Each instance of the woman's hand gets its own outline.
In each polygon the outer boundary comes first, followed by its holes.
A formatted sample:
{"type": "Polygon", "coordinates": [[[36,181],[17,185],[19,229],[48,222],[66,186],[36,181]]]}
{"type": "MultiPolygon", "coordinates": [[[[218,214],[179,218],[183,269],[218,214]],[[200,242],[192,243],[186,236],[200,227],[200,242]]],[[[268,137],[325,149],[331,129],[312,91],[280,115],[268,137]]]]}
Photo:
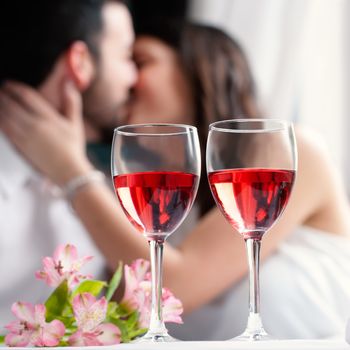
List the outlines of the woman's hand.
{"type": "Polygon", "coordinates": [[[0,90],[0,127],[19,151],[32,165],[58,185],[62,185],[73,178],[89,171],[92,167],[86,156],[85,149],[85,140],[82,116],[82,103],[80,93],[72,82],[68,80],[63,83],[62,100],[62,115],[34,89],[21,83],[15,82],[6,82],[0,90]]]}

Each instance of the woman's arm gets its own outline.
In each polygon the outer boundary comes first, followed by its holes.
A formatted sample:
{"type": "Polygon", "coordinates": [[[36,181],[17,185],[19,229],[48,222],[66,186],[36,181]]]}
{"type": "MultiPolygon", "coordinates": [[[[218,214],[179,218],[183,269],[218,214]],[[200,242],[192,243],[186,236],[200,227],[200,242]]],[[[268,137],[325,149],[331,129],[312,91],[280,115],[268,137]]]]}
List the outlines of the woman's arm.
{"type": "MultiPolygon", "coordinates": [[[[303,224],[328,232],[343,235],[349,235],[350,231],[349,204],[343,180],[340,175],[325,146],[325,142],[316,134],[310,130],[302,129],[297,129],[297,133],[298,147],[300,155],[300,166],[299,173],[302,173],[303,182],[300,186],[306,191],[302,197],[308,197],[312,196],[314,198],[308,198],[307,201],[312,203],[312,211],[309,211],[309,215],[303,220],[303,224]]],[[[302,202],[301,197],[297,202],[302,202]]]]}
{"type": "MultiPolygon", "coordinates": [[[[172,290],[182,300],[186,313],[212,300],[229,288],[247,274],[247,265],[243,239],[226,221],[216,207],[202,218],[178,248],[166,246],[164,257],[164,284],[172,290]]],[[[74,135],[81,126],[78,122],[80,115],[66,118],[58,115],[56,111],[51,110],[48,117],[35,115],[43,111],[34,104],[43,103],[38,96],[34,97],[35,92],[21,85],[14,87],[18,90],[22,89],[21,99],[31,98],[26,100],[24,106],[31,104],[30,113],[21,104],[19,98],[15,101],[7,101],[7,114],[16,120],[17,115],[12,115],[10,105],[16,105],[17,110],[22,107],[21,120],[30,119],[31,128],[24,133],[18,125],[14,129],[14,123],[6,123],[6,113],[0,107],[0,125],[7,133],[24,156],[33,162],[35,166],[57,183],[62,184],[77,175],[86,174],[91,168],[84,153],[76,150],[82,148],[75,143],[74,135]],[[60,138],[48,137],[51,133],[57,133],[59,129],[63,132],[60,138]],[[28,147],[23,147],[29,143],[35,143],[28,147]],[[59,169],[66,169],[60,174],[59,169]],[[41,159],[47,159],[49,163],[45,162],[41,159]],[[63,139],[68,142],[58,142],[63,139]]],[[[337,221],[326,228],[339,234],[349,228],[344,209],[339,208],[345,205],[344,195],[338,187],[328,159],[314,141],[306,133],[298,132],[297,136],[299,152],[299,168],[295,185],[290,201],[281,219],[263,239],[262,259],[268,257],[293,231],[298,226],[305,223],[314,224],[318,221],[320,229],[326,229],[317,218],[327,211],[331,222],[337,221]],[[335,210],[329,211],[329,204],[333,205],[335,210]]],[[[106,185],[95,183],[78,191],[72,200],[72,204],[78,216],[106,258],[110,266],[114,268],[120,260],[127,263],[136,258],[148,258],[148,246],[144,237],[134,230],[127,220],[118,203],[116,198],[106,185]]],[[[4,91],[0,95],[0,105],[3,98],[4,91]]],[[[69,92],[66,97],[73,103],[69,92]]],[[[10,93],[15,94],[13,85],[10,93]]]]}

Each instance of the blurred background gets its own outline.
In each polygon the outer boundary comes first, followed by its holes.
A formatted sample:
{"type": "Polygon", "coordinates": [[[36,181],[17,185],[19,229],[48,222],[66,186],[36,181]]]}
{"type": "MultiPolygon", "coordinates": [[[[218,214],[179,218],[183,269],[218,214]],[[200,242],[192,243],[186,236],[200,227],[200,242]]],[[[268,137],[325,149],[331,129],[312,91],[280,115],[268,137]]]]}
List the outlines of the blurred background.
{"type": "Polygon", "coordinates": [[[289,119],[307,126],[321,134],[332,157],[341,171],[350,195],[350,181],[346,181],[350,172],[350,158],[347,151],[350,147],[350,97],[350,71],[349,67],[350,55],[350,0],[170,0],[166,1],[154,0],[129,0],[129,5],[136,23],[153,16],[189,17],[198,21],[214,24],[224,29],[238,39],[245,50],[255,77],[260,104],[266,116],[289,119]]]}

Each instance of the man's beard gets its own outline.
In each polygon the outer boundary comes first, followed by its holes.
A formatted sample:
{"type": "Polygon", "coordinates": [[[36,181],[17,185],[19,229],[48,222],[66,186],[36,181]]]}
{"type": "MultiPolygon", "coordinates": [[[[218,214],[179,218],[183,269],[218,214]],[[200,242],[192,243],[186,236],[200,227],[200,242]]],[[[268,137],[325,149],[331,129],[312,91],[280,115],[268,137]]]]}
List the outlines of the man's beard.
{"type": "Polygon", "coordinates": [[[112,101],[108,99],[108,88],[101,77],[98,71],[96,76],[87,90],[83,92],[82,96],[83,104],[83,115],[85,119],[89,121],[90,124],[98,130],[101,129],[113,129],[125,123],[126,118],[125,107],[126,101],[112,101]]]}
{"type": "Polygon", "coordinates": [[[119,115],[121,114],[117,111],[123,106],[119,105],[109,106],[103,101],[104,100],[99,98],[99,93],[95,94],[94,90],[93,91],[93,86],[84,92],[82,96],[83,100],[83,114],[84,118],[88,120],[92,125],[98,128],[113,128],[119,125],[121,121],[119,115]]]}

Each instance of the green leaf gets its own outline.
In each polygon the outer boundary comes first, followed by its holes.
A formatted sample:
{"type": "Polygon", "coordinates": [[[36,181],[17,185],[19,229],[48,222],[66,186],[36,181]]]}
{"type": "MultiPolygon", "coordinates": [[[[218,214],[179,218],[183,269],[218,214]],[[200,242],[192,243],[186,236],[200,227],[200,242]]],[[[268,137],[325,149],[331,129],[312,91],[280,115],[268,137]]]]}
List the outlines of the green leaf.
{"type": "Polygon", "coordinates": [[[64,310],[66,306],[69,302],[68,297],[69,299],[69,292],[67,282],[65,279],[53,292],[46,301],[45,303],[46,309],[46,320],[49,322],[56,318],[62,315],[64,310]]]}
{"type": "Polygon", "coordinates": [[[115,314],[119,316],[120,317],[125,317],[125,318],[132,314],[135,311],[126,308],[124,305],[119,304],[118,306],[117,304],[117,309],[115,310],[115,314]]]}
{"type": "MultiPolygon", "coordinates": [[[[115,306],[108,311],[108,308],[107,310],[107,314],[112,317],[119,318],[127,319],[134,311],[133,310],[129,310],[127,309],[122,305],[115,304],[115,306]]],[[[114,302],[109,302],[109,304],[112,303],[114,302]]]]}
{"type": "Polygon", "coordinates": [[[116,270],[112,278],[109,283],[109,285],[106,294],[106,298],[108,301],[111,300],[111,299],[119,285],[122,277],[122,262],[119,262],[118,268],[116,270]]]}
{"type": "Polygon", "coordinates": [[[149,329],[145,328],[141,328],[143,329],[139,329],[134,331],[129,332],[128,337],[132,340],[137,337],[144,335],[147,331],[149,329]]]}
{"type": "Polygon", "coordinates": [[[139,313],[135,310],[135,311],[131,313],[126,322],[126,327],[127,325],[128,330],[134,329],[136,325],[137,327],[137,322],[139,317],[139,313]]]}
{"type": "Polygon", "coordinates": [[[105,281],[93,280],[85,280],[80,284],[72,294],[71,299],[72,300],[76,295],[84,293],[89,293],[95,296],[96,297],[100,294],[103,288],[107,286],[107,284],[105,281]]]}
{"type": "Polygon", "coordinates": [[[116,302],[108,302],[107,311],[107,315],[105,316],[109,317],[109,316],[113,317],[117,316],[118,318],[119,314],[118,316],[117,311],[118,306],[116,302]]]}
{"type": "Polygon", "coordinates": [[[106,321],[114,324],[120,329],[121,333],[121,339],[123,343],[127,343],[134,339],[135,338],[142,335],[147,332],[147,328],[139,329],[138,326],[139,313],[136,310],[132,312],[128,318],[122,318],[111,316],[109,316],[106,320],[106,321]]]}
{"type": "Polygon", "coordinates": [[[51,319],[56,319],[60,321],[64,324],[66,329],[70,329],[73,325],[75,322],[75,317],[74,319],[73,315],[69,316],[62,316],[52,315],[51,319]]]}
{"type": "Polygon", "coordinates": [[[125,319],[131,315],[134,311],[135,310],[130,310],[126,309],[123,305],[120,305],[113,301],[108,303],[107,312],[107,316],[110,317],[121,318],[125,319]]]}
{"type": "Polygon", "coordinates": [[[4,343],[5,339],[5,335],[0,335],[0,344],[3,343],[4,343]]]}
{"type": "Polygon", "coordinates": [[[129,336],[129,332],[126,324],[127,322],[123,320],[111,317],[109,320],[109,322],[110,322],[117,326],[121,332],[121,339],[122,343],[127,343],[131,341],[131,339],[129,336]]]}
{"type": "Polygon", "coordinates": [[[65,347],[69,346],[69,345],[68,341],[64,340],[61,340],[57,346],[61,347],[65,347]]]}

